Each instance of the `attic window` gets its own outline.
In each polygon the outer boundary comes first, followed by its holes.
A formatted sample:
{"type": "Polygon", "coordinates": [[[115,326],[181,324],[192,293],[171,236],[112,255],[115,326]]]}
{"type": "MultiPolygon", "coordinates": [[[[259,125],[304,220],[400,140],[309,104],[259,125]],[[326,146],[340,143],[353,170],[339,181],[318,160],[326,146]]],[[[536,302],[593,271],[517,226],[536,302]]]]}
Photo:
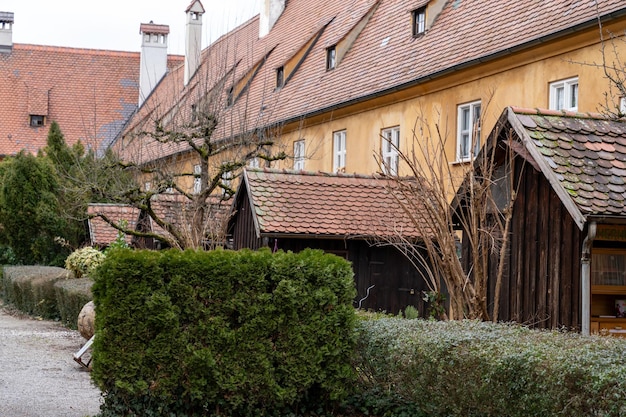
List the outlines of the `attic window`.
{"type": "Polygon", "coordinates": [[[39,115],[30,115],[30,126],[33,127],[39,127],[44,126],[45,122],[45,116],[39,115]]]}
{"type": "Polygon", "coordinates": [[[276,69],[276,87],[277,89],[283,87],[284,83],[284,67],[282,66],[276,69]]]}
{"type": "Polygon", "coordinates": [[[226,101],[227,106],[232,106],[234,103],[234,87],[232,86],[227,89],[227,96],[226,101]]]}
{"type": "Polygon", "coordinates": [[[417,9],[412,12],[412,28],[413,36],[417,36],[421,35],[425,33],[426,25],[426,7],[422,7],[417,9]]]}
{"type": "Polygon", "coordinates": [[[195,12],[192,12],[191,15],[191,19],[194,20],[199,20],[199,13],[195,12]]]}
{"type": "Polygon", "coordinates": [[[326,68],[327,70],[331,70],[335,68],[336,64],[336,46],[334,45],[328,48],[327,47],[326,62],[326,68]]]}

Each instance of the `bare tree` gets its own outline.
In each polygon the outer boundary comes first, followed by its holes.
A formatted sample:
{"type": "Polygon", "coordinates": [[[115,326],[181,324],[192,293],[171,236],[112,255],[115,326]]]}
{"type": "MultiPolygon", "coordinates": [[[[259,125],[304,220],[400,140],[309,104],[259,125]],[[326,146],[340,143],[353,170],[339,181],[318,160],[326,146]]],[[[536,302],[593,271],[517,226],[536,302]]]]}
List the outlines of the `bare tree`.
{"type": "MultiPolygon", "coordinates": [[[[117,141],[113,148],[121,156],[117,167],[130,174],[135,180],[131,187],[99,188],[95,190],[100,200],[130,205],[138,208],[149,217],[152,228],[131,229],[101,213],[100,217],[112,226],[129,235],[154,239],[176,248],[204,248],[222,244],[224,240],[224,214],[229,205],[227,201],[233,194],[242,168],[250,164],[268,167],[271,162],[287,158],[287,152],[278,145],[277,140],[281,132],[280,126],[269,126],[271,103],[267,103],[259,109],[249,109],[250,83],[265,83],[261,69],[268,55],[262,56],[255,62],[246,62],[246,44],[240,42],[235,33],[215,43],[203,52],[202,63],[187,85],[182,86],[182,67],[165,77],[126,127],[124,136],[117,141]]],[[[95,184],[80,184],[91,187],[95,184]]]]}
{"type": "MultiPolygon", "coordinates": [[[[512,214],[512,207],[518,186],[512,182],[516,160],[513,156],[512,132],[502,132],[508,140],[498,141],[498,135],[492,135],[478,154],[479,130],[485,111],[472,132],[470,157],[467,163],[451,165],[446,151],[449,135],[445,127],[438,123],[431,124],[422,114],[417,117],[412,133],[409,150],[405,152],[396,147],[400,162],[414,180],[408,181],[395,175],[386,175],[390,179],[395,179],[394,189],[401,190],[390,193],[411,219],[422,238],[417,244],[399,236],[386,240],[406,256],[415,265],[429,264],[430,272],[425,278],[432,293],[439,294],[445,291],[449,300],[448,319],[470,318],[486,320],[498,318],[499,296],[509,241],[509,231],[512,214]],[[490,315],[487,301],[489,270],[496,261],[494,314],[490,315]],[[460,241],[464,242],[466,260],[460,257],[460,241]]],[[[376,156],[384,172],[394,172],[386,167],[382,154],[376,156]]]]}

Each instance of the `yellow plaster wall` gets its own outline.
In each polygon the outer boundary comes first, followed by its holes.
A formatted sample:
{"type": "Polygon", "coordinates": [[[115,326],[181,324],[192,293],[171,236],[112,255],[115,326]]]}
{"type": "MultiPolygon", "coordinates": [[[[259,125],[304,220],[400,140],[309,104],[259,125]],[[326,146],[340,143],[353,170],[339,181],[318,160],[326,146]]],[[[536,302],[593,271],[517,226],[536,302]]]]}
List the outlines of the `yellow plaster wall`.
{"type": "MultiPolygon", "coordinates": [[[[414,136],[413,131],[420,128],[422,120],[426,120],[432,132],[436,122],[446,139],[447,162],[454,162],[457,128],[457,105],[481,99],[484,122],[482,129],[482,140],[488,135],[505,106],[549,108],[549,82],[579,76],[579,112],[598,112],[604,99],[604,92],[608,90],[608,84],[600,68],[582,63],[601,62],[599,37],[596,29],[572,36],[565,41],[543,43],[532,50],[517,53],[477,67],[453,72],[449,76],[396,93],[326,115],[323,120],[303,121],[294,129],[286,126],[283,133],[283,139],[287,149],[293,149],[293,141],[302,138],[306,140],[306,170],[331,172],[332,168],[333,131],[346,129],[346,172],[368,174],[379,171],[373,155],[379,151],[381,129],[399,125],[401,133],[401,148],[406,152],[416,138],[420,138],[421,134],[414,136]]],[[[616,44],[626,61],[626,44],[620,40],[616,44]]],[[[288,160],[276,165],[282,168],[292,168],[294,161],[288,160]]],[[[400,174],[407,173],[400,164],[400,174]]]]}

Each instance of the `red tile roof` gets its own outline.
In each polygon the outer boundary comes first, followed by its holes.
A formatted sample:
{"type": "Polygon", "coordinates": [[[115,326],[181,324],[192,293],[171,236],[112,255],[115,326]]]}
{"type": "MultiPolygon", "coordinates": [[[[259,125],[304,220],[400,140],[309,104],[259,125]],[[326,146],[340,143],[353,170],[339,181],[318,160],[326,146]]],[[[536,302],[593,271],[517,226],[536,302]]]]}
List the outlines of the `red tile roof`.
{"type": "MultiPolygon", "coordinates": [[[[23,149],[32,153],[45,146],[51,120],[58,122],[67,142],[71,145],[80,140],[87,146],[97,149],[102,144],[106,146],[111,143],[136,109],[138,100],[139,53],[30,45],[24,44],[14,44],[11,52],[0,54],[0,135],[0,155],[12,155],[23,149]],[[30,114],[46,116],[46,124],[41,127],[30,127],[30,114]]],[[[182,64],[183,56],[170,57],[170,67],[182,64]]]]}
{"type": "MultiPolygon", "coordinates": [[[[184,116],[203,91],[214,91],[211,101],[222,122],[214,136],[218,138],[264,126],[275,126],[287,121],[297,121],[308,115],[330,110],[448,73],[453,69],[478,64],[493,57],[509,54],[518,49],[535,45],[538,41],[568,35],[576,28],[597,25],[597,16],[619,17],[626,14],[626,4],[621,0],[604,0],[597,6],[588,2],[565,0],[527,2],[523,1],[493,0],[487,4],[482,0],[449,1],[430,29],[422,37],[411,36],[411,10],[424,2],[412,0],[378,0],[379,5],[363,30],[348,50],[341,63],[333,71],[325,71],[326,47],[334,44],[374,6],[377,0],[290,0],[282,15],[268,35],[258,39],[259,20],[257,16],[221,38],[202,52],[203,64],[193,81],[184,89],[180,74],[172,72],[154,94],[154,101],[134,118],[128,128],[138,128],[142,123],[164,115],[177,103],[181,103],[179,116],[184,116]],[[299,50],[328,22],[327,28],[285,86],[275,89],[275,71],[299,50]],[[226,108],[224,91],[246,73],[270,51],[267,60],[250,84],[247,94],[230,107],[226,108]]],[[[188,149],[184,143],[161,146],[150,143],[144,149],[132,148],[133,159],[149,160],[188,149]]]]}
{"type": "MultiPolygon", "coordinates": [[[[412,222],[392,194],[396,192],[398,187],[395,181],[374,176],[317,173],[311,172],[265,169],[261,170],[249,169],[244,172],[244,181],[239,191],[245,188],[251,204],[260,235],[281,235],[353,238],[386,237],[402,236],[415,239],[420,237],[420,232],[412,222]]],[[[418,204],[412,206],[418,211],[418,204]]],[[[396,193],[397,198],[401,198],[400,194],[396,193]]]]}
{"type": "Polygon", "coordinates": [[[626,216],[626,121],[610,119],[598,114],[586,114],[570,112],[535,109],[507,108],[503,115],[523,140],[529,153],[567,207],[577,210],[572,214],[580,227],[589,216],[626,216]]]}
{"type": "MultiPolygon", "coordinates": [[[[98,246],[107,246],[116,240],[119,231],[97,216],[101,214],[105,216],[109,219],[118,224],[125,222],[128,228],[135,229],[139,218],[139,209],[127,205],[109,204],[102,204],[94,203],[88,205],[88,214],[90,217],[88,221],[90,235],[91,245],[98,246]]],[[[128,244],[132,242],[132,237],[127,235],[125,239],[128,244]]]]}

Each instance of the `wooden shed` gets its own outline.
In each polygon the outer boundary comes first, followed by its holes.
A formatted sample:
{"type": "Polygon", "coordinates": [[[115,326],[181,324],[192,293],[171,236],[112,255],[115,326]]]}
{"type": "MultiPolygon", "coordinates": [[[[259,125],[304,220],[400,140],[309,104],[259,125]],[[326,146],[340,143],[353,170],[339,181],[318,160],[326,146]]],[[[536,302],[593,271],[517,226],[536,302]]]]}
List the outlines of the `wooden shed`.
{"type": "MultiPolygon", "coordinates": [[[[584,333],[595,332],[621,335],[622,327],[626,328],[626,313],[616,312],[616,307],[626,300],[626,123],[599,115],[534,109],[506,108],[489,138],[479,158],[498,149],[512,149],[516,162],[506,175],[514,175],[513,184],[520,184],[514,198],[509,247],[500,296],[499,320],[514,321],[547,328],[565,327],[580,330],[584,333]]],[[[493,313],[495,267],[490,267],[488,302],[493,313]]],[[[468,241],[464,239],[462,254],[466,253],[468,241]]]]}
{"type": "Polygon", "coordinates": [[[367,309],[397,313],[410,305],[416,307],[421,314],[426,314],[427,306],[422,299],[423,292],[428,290],[421,271],[412,266],[402,254],[383,237],[400,233],[418,243],[419,237],[411,222],[401,210],[390,193],[393,188],[393,182],[374,176],[320,173],[297,171],[262,169],[247,169],[236,195],[228,229],[234,249],[268,247],[273,250],[298,251],[308,248],[318,249],[344,257],[352,263],[357,291],[355,305],[367,309]]]}

